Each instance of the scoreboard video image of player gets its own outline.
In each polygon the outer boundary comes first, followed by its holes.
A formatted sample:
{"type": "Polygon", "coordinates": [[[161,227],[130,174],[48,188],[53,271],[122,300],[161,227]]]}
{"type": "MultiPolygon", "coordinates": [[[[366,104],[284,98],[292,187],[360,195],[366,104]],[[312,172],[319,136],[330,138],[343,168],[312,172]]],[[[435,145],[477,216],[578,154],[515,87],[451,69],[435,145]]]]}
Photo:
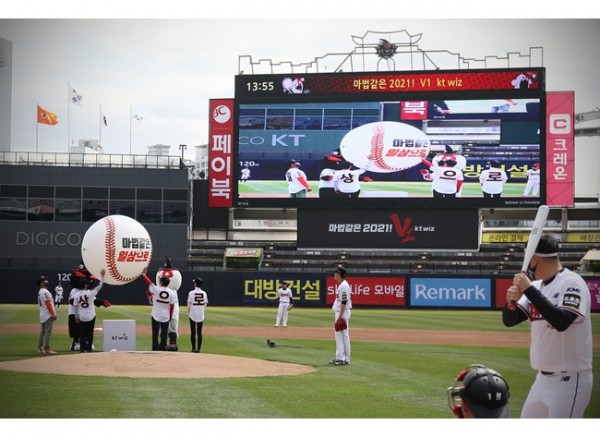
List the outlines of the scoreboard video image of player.
{"type": "Polygon", "coordinates": [[[545,103],[544,68],[528,70],[520,69],[312,74],[236,75],[234,134],[236,175],[234,207],[362,208],[424,207],[457,208],[516,207],[536,207],[545,202],[545,103]]]}

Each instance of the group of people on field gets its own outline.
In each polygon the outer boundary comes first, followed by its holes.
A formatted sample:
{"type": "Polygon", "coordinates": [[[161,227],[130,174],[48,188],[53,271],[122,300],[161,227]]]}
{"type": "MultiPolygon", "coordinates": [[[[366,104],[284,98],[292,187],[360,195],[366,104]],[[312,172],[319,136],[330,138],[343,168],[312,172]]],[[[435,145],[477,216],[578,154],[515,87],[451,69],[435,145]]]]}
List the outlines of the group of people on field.
{"type": "MultiPolygon", "coordinates": [[[[85,353],[94,351],[93,341],[97,307],[112,307],[111,301],[98,299],[97,296],[104,284],[105,270],[100,271],[100,279],[93,276],[82,263],[71,275],[70,279],[72,287],[67,300],[68,331],[71,342],[70,350],[85,353]]],[[[144,271],[142,276],[148,286],[147,295],[152,308],[151,315],[152,337],[152,350],[178,350],[167,348],[167,337],[170,329],[178,336],[179,303],[176,291],[169,288],[169,277],[160,277],[158,285],[153,284],[144,271]]],[[[54,298],[49,290],[49,280],[45,275],[37,278],[39,315],[41,326],[38,341],[38,353],[52,355],[57,353],[50,345],[53,324],[57,319],[57,311],[62,302],[64,292],[61,281],[56,287],[54,298]]],[[[188,292],[187,303],[190,325],[190,337],[192,352],[200,353],[202,344],[202,330],[204,319],[204,310],[208,302],[207,294],[202,288],[202,279],[198,277],[193,279],[194,289],[188,292]]]]}
{"type": "MultiPolygon", "coordinates": [[[[508,328],[529,320],[531,327],[530,363],[537,375],[519,415],[523,418],[582,418],[591,398],[593,381],[592,364],[591,297],[587,284],[580,275],[562,266],[559,257],[559,242],[550,235],[542,235],[527,270],[514,274],[512,285],[506,290],[506,303],[502,310],[502,322],[508,328]]],[[[500,418],[509,417],[508,405],[510,394],[508,383],[500,373],[481,364],[473,364],[461,371],[448,391],[449,407],[460,418],[500,418]]],[[[81,268],[73,275],[77,285],[69,295],[69,333],[73,340],[71,351],[92,352],[96,306],[111,306],[109,301],[98,301],[97,296],[104,283],[104,269],[97,285],[92,288],[95,279],[81,268]]],[[[352,288],[348,282],[346,269],[341,266],[334,271],[335,295],[332,307],[334,314],[335,356],[329,363],[335,366],[349,366],[351,351],[349,329],[352,305],[352,288]]],[[[169,277],[161,276],[156,286],[147,276],[145,269],[142,276],[148,287],[147,293],[152,307],[152,350],[167,350],[167,335],[170,322],[178,305],[177,292],[169,288],[169,277]]],[[[41,325],[37,350],[41,354],[56,354],[49,344],[53,323],[57,318],[53,297],[48,288],[48,278],[42,276],[37,279],[39,312],[41,325]]],[[[206,292],[201,289],[202,280],[195,277],[193,290],[188,293],[187,303],[189,312],[192,352],[200,352],[205,308],[208,302],[206,292]]],[[[284,280],[278,292],[279,305],[275,325],[287,327],[289,309],[293,301],[293,293],[284,280]]]]}

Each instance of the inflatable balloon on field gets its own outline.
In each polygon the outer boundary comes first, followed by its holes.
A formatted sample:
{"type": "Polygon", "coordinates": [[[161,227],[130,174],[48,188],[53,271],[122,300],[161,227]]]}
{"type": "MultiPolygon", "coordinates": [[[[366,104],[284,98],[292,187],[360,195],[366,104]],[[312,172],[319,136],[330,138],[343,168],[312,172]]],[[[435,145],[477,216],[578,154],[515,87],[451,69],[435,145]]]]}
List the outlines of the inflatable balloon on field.
{"type": "Polygon", "coordinates": [[[82,240],[81,253],[83,261],[87,269],[95,276],[99,278],[102,269],[106,270],[104,282],[111,285],[121,285],[126,284],[141,276],[145,268],[149,266],[152,254],[152,242],[149,234],[142,224],[127,216],[119,215],[111,215],[98,220],[88,228],[82,240]]]}
{"type": "Polygon", "coordinates": [[[405,170],[420,164],[427,157],[430,147],[430,140],[424,132],[408,124],[389,121],[381,121],[362,125],[348,132],[341,140],[340,150],[344,159],[359,168],[368,168],[369,171],[377,173],[391,173],[405,170]]]}

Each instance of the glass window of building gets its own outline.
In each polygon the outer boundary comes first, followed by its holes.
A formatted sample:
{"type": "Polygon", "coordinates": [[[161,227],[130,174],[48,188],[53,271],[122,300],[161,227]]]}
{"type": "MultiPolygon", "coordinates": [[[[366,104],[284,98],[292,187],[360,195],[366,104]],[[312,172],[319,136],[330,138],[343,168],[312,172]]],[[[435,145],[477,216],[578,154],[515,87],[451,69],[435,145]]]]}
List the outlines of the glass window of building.
{"type": "Polygon", "coordinates": [[[0,185],[0,220],[16,220],[25,221],[27,217],[27,186],[21,185],[0,185]]]}
{"type": "Polygon", "coordinates": [[[267,130],[293,130],[293,125],[294,109],[267,109],[267,115],[266,126],[267,130]]]}
{"type": "Polygon", "coordinates": [[[162,223],[162,189],[146,188],[138,188],[137,191],[136,214],[137,220],[141,223],[162,223]]]}
{"type": "Polygon", "coordinates": [[[239,113],[239,128],[242,129],[265,130],[266,111],[264,108],[256,109],[257,108],[250,109],[246,109],[240,108],[239,113]]]}
{"type": "Polygon", "coordinates": [[[94,222],[108,215],[109,211],[108,206],[108,188],[104,187],[84,187],[83,190],[82,213],[82,221],[87,222],[94,222]]]}
{"type": "Polygon", "coordinates": [[[351,123],[351,109],[324,109],[323,128],[325,130],[346,130],[350,129],[351,123]]]}
{"type": "Polygon", "coordinates": [[[29,186],[28,189],[27,216],[27,221],[54,221],[54,196],[55,194],[53,186],[29,186]]]}
{"type": "Polygon", "coordinates": [[[380,120],[380,113],[379,109],[353,109],[352,125],[352,129],[368,123],[376,122],[380,120]]]}
{"type": "Polygon", "coordinates": [[[170,200],[183,201],[187,202],[188,200],[188,190],[180,189],[164,189],[163,192],[164,200],[170,200]]]}
{"type": "Polygon", "coordinates": [[[27,202],[26,198],[6,197],[0,197],[0,220],[12,220],[25,221],[27,218],[27,202]]]}
{"type": "Polygon", "coordinates": [[[55,202],[55,221],[60,222],[80,222],[82,214],[82,205],[80,199],[59,199],[57,198],[55,202]]]}
{"type": "Polygon", "coordinates": [[[136,214],[137,220],[141,223],[161,223],[162,219],[162,201],[156,201],[138,200],[136,204],[137,205],[136,214]]]}
{"type": "Polygon", "coordinates": [[[188,202],[166,201],[163,203],[164,207],[164,223],[188,223],[188,217],[187,213],[188,207],[188,202]]]}
{"type": "Polygon", "coordinates": [[[124,215],[135,219],[135,188],[110,188],[110,200],[109,211],[111,215],[124,215]]]}
{"type": "Polygon", "coordinates": [[[322,130],[323,114],[323,109],[296,109],[296,112],[294,129],[299,130],[322,130]]]}
{"type": "Polygon", "coordinates": [[[55,221],[60,222],[80,222],[82,214],[82,205],[81,203],[82,187],[71,187],[57,186],[56,189],[55,212],[55,221]]]}

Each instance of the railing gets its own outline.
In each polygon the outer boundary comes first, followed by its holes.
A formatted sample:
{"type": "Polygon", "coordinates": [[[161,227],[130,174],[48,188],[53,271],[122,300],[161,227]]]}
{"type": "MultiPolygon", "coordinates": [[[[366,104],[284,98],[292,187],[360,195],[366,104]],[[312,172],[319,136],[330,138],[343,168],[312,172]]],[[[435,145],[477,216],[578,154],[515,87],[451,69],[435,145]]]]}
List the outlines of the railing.
{"type": "Polygon", "coordinates": [[[181,158],[177,156],[141,155],[78,153],[31,152],[0,152],[0,165],[46,166],[71,167],[104,167],[127,168],[166,168],[171,169],[184,168],[181,158]]]}

